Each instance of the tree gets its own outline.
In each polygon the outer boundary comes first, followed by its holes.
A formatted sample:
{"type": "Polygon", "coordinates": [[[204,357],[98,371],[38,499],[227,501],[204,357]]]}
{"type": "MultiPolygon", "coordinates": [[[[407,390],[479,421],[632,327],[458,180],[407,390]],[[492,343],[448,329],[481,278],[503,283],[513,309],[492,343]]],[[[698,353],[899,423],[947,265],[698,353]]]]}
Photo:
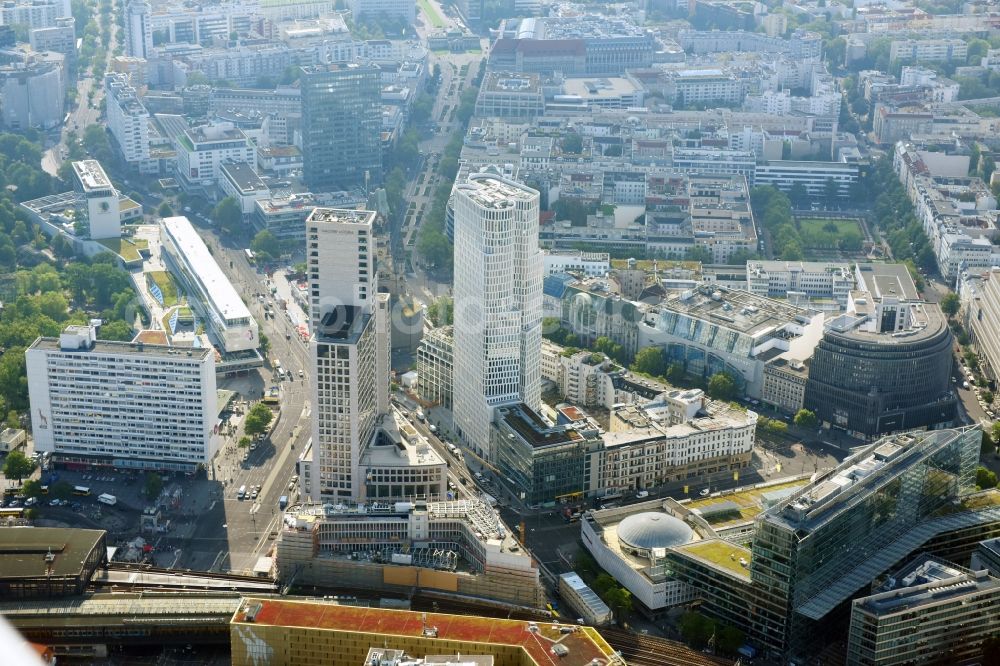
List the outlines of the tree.
{"type": "Polygon", "coordinates": [[[794,424],[799,427],[807,429],[811,429],[816,427],[818,423],[815,413],[806,409],[800,409],[796,414],[794,418],[794,424]]]}
{"type": "Polygon", "coordinates": [[[132,326],[127,322],[120,320],[104,323],[100,328],[98,338],[102,340],[120,341],[124,342],[131,341],[135,336],[132,326]]]}
{"type": "Polygon", "coordinates": [[[717,627],[715,644],[718,651],[727,654],[734,654],[744,644],[745,638],[744,632],[733,626],[724,624],[717,627]]]}
{"type": "Polygon", "coordinates": [[[243,228],[243,224],[242,211],[239,202],[233,197],[229,196],[222,199],[215,207],[212,211],[212,218],[224,232],[234,234],[243,228]]]}
{"type": "Polygon", "coordinates": [[[5,426],[12,429],[19,429],[21,425],[20,419],[17,410],[9,410],[7,416],[5,426]]]}
{"type": "Polygon", "coordinates": [[[257,403],[248,412],[245,418],[244,425],[245,434],[254,436],[265,433],[273,418],[273,414],[267,406],[261,403],[257,403]]]}
{"type": "Polygon", "coordinates": [[[982,466],[978,466],[976,474],[976,485],[983,489],[993,488],[997,486],[998,480],[996,473],[982,466]]]}
{"type": "Polygon", "coordinates": [[[645,347],[636,354],[632,367],[634,371],[656,377],[662,376],[666,370],[666,360],[662,350],[655,347],[645,347]]]}
{"type": "Polygon", "coordinates": [[[175,215],[172,207],[168,201],[163,201],[157,209],[157,213],[159,217],[169,217],[175,215]]]}
{"type": "Polygon", "coordinates": [[[21,494],[25,497],[37,497],[41,495],[41,482],[37,480],[29,480],[22,485],[21,494]]]}
{"type": "Polygon", "coordinates": [[[616,585],[606,593],[604,600],[618,619],[619,622],[626,622],[633,610],[632,595],[630,591],[620,586],[616,585]]]}
{"type": "Polygon", "coordinates": [[[73,495],[74,486],[66,481],[59,481],[50,488],[50,495],[61,500],[67,500],[73,495]]]}
{"type": "Polygon", "coordinates": [[[560,147],[564,153],[577,154],[581,154],[583,149],[583,140],[580,134],[573,132],[574,133],[569,133],[561,140],[560,147]]]}
{"type": "Polygon", "coordinates": [[[146,476],[144,486],[144,494],[148,500],[153,500],[158,498],[163,488],[163,479],[158,473],[148,473],[146,476]]]}
{"type": "Polygon", "coordinates": [[[244,435],[245,436],[241,436],[237,443],[239,448],[247,448],[252,443],[252,439],[248,436],[244,435]]]}
{"type": "Polygon", "coordinates": [[[446,326],[454,323],[454,302],[450,297],[442,296],[428,306],[427,311],[428,318],[435,327],[446,326]]]}
{"type": "Polygon", "coordinates": [[[694,612],[686,612],[680,617],[679,627],[681,635],[685,642],[697,649],[705,647],[713,634],[715,629],[715,622],[700,613],[694,612]]]}
{"type": "Polygon", "coordinates": [[[795,182],[791,187],[788,195],[791,201],[798,205],[800,205],[807,202],[809,195],[804,185],[800,182],[795,182]]]}
{"type": "Polygon", "coordinates": [[[689,261],[695,261],[704,264],[709,264],[713,262],[713,256],[711,250],[702,245],[694,245],[686,252],[686,259],[689,261]]]}
{"type": "Polygon", "coordinates": [[[941,310],[949,317],[953,317],[958,311],[960,307],[960,301],[958,296],[953,292],[949,292],[941,299],[940,304],[941,310]]]}
{"type": "Polygon", "coordinates": [[[266,229],[257,233],[254,237],[251,243],[251,248],[253,252],[263,257],[265,261],[271,259],[276,258],[281,255],[281,243],[273,233],[266,229]]]}
{"type": "Polygon", "coordinates": [[[28,477],[33,473],[37,466],[35,462],[27,457],[18,449],[9,453],[3,465],[2,470],[6,477],[20,482],[24,477],[28,477]]]}
{"type": "Polygon", "coordinates": [[[267,357],[271,347],[270,340],[264,333],[260,333],[258,340],[261,356],[267,357]]]}
{"type": "Polygon", "coordinates": [[[994,395],[992,391],[988,390],[982,390],[981,397],[983,401],[987,406],[992,405],[994,399],[994,395]]]}
{"type": "Polygon", "coordinates": [[[709,396],[721,400],[731,400],[736,397],[737,387],[735,380],[728,373],[720,372],[712,375],[709,380],[707,390],[709,396]]]}

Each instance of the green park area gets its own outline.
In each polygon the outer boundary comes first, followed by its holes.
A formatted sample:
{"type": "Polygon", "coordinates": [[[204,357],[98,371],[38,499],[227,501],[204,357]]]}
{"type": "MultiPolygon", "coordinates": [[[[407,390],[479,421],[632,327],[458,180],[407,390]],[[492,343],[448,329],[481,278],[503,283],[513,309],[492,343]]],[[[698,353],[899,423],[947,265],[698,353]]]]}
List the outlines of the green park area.
{"type": "Polygon", "coordinates": [[[419,5],[422,11],[427,18],[427,19],[434,28],[441,28],[445,26],[445,23],[433,5],[427,0],[419,0],[419,5]]]}
{"type": "Polygon", "coordinates": [[[864,235],[857,221],[852,219],[812,218],[800,218],[797,223],[802,244],[804,249],[838,249],[846,251],[857,251],[863,247],[864,235]]]}

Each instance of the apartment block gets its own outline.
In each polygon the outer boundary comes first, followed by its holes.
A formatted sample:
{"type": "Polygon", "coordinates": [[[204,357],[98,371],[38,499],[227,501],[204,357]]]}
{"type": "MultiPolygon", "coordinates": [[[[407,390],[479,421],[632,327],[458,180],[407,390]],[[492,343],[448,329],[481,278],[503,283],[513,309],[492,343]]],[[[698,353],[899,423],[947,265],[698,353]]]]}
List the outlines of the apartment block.
{"type": "Polygon", "coordinates": [[[98,340],[95,326],[70,326],[57,338],[38,338],[25,353],[35,446],[37,451],[48,452],[65,465],[94,465],[121,468],[193,471],[197,465],[209,464],[219,445],[217,427],[215,356],[211,348],[179,347],[98,340]]]}
{"type": "Polygon", "coordinates": [[[957,61],[964,63],[967,57],[967,44],[965,40],[957,38],[942,38],[938,39],[915,39],[893,40],[890,46],[890,62],[894,63],[901,60],[907,62],[919,63],[924,62],[957,61]]]}
{"type": "Polygon", "coordinates": [[[120,72],[110,72],[105,75],[104,83],[107,102],[107,113],[108,127],[123,158],[128,163],[137,165],[141,172],[150,168],[150,132],[149,128],[150,114],[138,97],[135,89],[128,75],[120,72]]]}
{"type": "Polygon", "coordinates": [[[242,130],[227,121],[214,124],[196,127],[185,131],[175,139],[177,151],[177,172],[182,183],[188,188],[214,188],[221,177],[221,166],[226,163],[243,163],[256,167],[256,151],[253,144],[242,130]]]}

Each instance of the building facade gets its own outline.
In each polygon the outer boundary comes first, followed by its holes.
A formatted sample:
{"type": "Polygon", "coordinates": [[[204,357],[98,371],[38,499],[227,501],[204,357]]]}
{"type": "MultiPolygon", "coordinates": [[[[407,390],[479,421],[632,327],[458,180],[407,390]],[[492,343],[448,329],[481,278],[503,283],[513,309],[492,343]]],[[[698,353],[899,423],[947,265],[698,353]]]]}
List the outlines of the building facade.
{"type": "Polygon", "coordinates": [[[494,406],[522,402],[534,410],[540,407],[540,363],[542,312],[542,256],[538,246],[539,192],[494,174],[480,173],[454,187],[455,231],[454,419],[456,427],[463,439],[487,460],[491,460],[489,428],[494,406]]]}
{"type": "Polygon", "coordinates": [[[430,330],[424,334],[417,349],[418,390],[424,400],[451,409],[453,402],[453,370],[454,330],[452,326],[444,326],[430,330]]]}
{"type": "Polygon", "coordinates": [[[380,181],[382,168],[381,118],[382,114],[378,68],[353,64],[312,65],[303,69],[301,78],[303,171],[304,181],[315,191],[342,189],[360,185],[367,187],[380,181]]]}
{"type": "Polygon", "coordinates": [[[36,451],[46,451],[63,464],[95,465],[118,468],[192,471],[199,465],[208,465],[218,449],[215,358],[213,349],[186,348],[98,340],[95,326],[71,326],[58,338],[38,338],[25,353],[36,451]]]}

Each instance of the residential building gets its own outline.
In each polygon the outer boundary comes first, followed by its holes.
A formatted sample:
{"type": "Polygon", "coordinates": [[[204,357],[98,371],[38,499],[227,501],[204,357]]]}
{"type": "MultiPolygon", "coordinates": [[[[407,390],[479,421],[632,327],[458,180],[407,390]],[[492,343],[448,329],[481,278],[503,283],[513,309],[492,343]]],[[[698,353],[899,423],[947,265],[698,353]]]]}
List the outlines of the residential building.
{"type": "Polygon", "coordinates": [[[956,398],[949,381],[952,368],[952,336],[946,320],[937,304],[925,303],[919,295],[905,266],[898,264],[860,264],[855,268],[857,288],[850,293],[846,313],[829,321],[810,364],[804,403],[824,423],[869,438],[882,434],[922,427],[948,425],[956,419],[956,398]]]}
{"type": "Polygon", "coordinates": [[[267,118],[267,135],[273,143],[290,145],[295,143],[296,135],[301,131],[302,103],[301,91],[298,87],[288,86],[279,86],[273,89],[212,88],[209,103],[209,113],[230,113],[257,114],[267,118]]]}
{"type": "Polygon", "coordinates": [[[968,323],[967,329],[980,360],[980,366],[984,374],[991,379],[996,379],[1000,374],[1000,268],[990,268],[983,276],[977,298],[966,305],[967,313],[966,319],[968,323]]]}
{"type": "Polygon", "coordinates": [[[141,58],[148,60],[154,56],[153,46],[152,9],[151,3],[146,0],[128,0],[125,4],[124,36],[125,54],[129,56],[141,58]]]}
{"type": "Polygon", "coordinates": [[[311,193],[297,193],[286,197],[258,199],[254,201],[254,214],[253,223],[256,230],[268,230],[280,240],[284,241],[305,239],[305,222],[312,211],[319,203],[311,193]]]}
{"type": "Polygon", "coordinates": [[[691,227],[695,245],[707,248],[712,254],[712,263],[727,264],[735,253],[754,254],[758,248],[757,230],[754,221],[745,177],[737,175],[724,177],[700,175],[691,175],[689,179],[689,186],[691,227]]]}
{"type": "Polygon", "coordinates": [[[653,400],[612,407],[609,430],[601,435],[602,445],[598,459],[591,464],[596,469],[597,489],[604,490],[634,491],[710,474],[740,470],[750,464],[758,415],[752,411],[732,406],[725,402],[709,400],[700,389],[665,391],[653,400]]]}
{"type": "Polygon", "coordinates": [[[780,356],[765,364],[763,371],[763,385],[760,398],[761,402],[789,415],[794,415],[804,407],[805,393],[809,370],[808,365],[810,359],[802,360],[780,356]]]}
{"type": "Polygon", "coordinates": [[[229,122],[220,122],[215,124],[195,127],[187,130],[175,139],[177,150],[177,172],[181,183],[190,188],[203,188],[207,190],[215,187],[221,178],[221,166],[226,163],[243,163],[256,167],[256,152],[253,144],[243,131],[229,122]]]}
{"type": "Polygon", "coordinates": [[[675,102],[678,106],[689,107],[710,104],[738,104],[742,102],[746,94],[745,83],[733,73],[727,72],[720,69],[684,69],[671,72],[672,80],[676,93],[675,102]]]}
{"type": "Polygon", "coordinates": [[[3,2],[0,8],[0,25],[10,26],[19,25],[31,29],[46,28],[55,26],[58,20],[71,15],[66,4],[63,0],[15,0],[3,2]]]}
{"type": "Polygon", "coordinates": [[[453,364],[454,330],[451,325],[431,329],[424,334],[417,349],[418,392],[423,399],[433,404],[451,409],[453,402],[453,364]]]}
{"type": "Polygon", "coordinates": [[[127,163],[137,165],[140,171],[145,171],[150,160],[150,114],[138,97],[127,74],[116,72],[110,72],[105,75],[104,83],[107,102],[107,117],[108,127],[123,158],[127,163]]]}
{"type": "Polygon", "coordinates": [[[74,597],[84,593],[98,569],[107,564],[108,553],[105,530],[41,527],[0,527],[0,594],[6,600],[24,602],[36,600],[51,600],[58,597],[74,597]],[[33,562],[37,558],[42,564],[33,562]]]}
{"type": "Polygon", "coordinates": [[[836,162],[817,161],[770,160],[756,165],[754,180],[754,186],[771,185],[788,193],[796,183],[802,185],[810,197],[828,197],[831,193],[840,198],[848,198],[855,192],[854,186],[859,182],[860,168],[858,164],[845,161],[836,162]]]}
{"type": "Polygon", "coordinates": [[[86,207],[87,236],[93,240],[121,238],[121,227],[119,194],[97,160],[72,161],[72,165],[77,188],[82,194],[86,207]]]}
{"type": "Polygon", "coordinates": [[[538,246],[539,192],[493,173],[485,172],[473,175],[454,187],[455,270],[454,421],[459,434],[480,455],[491,461],[489,429],[494,406],[522,402],[532,409],[540,408],[540,363],[542,308],[542,256],[538,246]]]}
{"type": "Polygon", "coordinates": [[[848,636],[847,666],[885,666],[902,663],[931,663],[944,658],[953,663],[982,659],[985,651],[985,643],[1000,631],[1000,616],[995,612],[1000,600],[1000,580],[990,575],[988,571],[967,571],[933,558],[922,557],[894,575],[872,595],[856,599],[851,603],[851,624],[848,636]]]}
{"type": "Polygon", "coordinates": [[[314,190],[345,189],[351,186],[363,185],[367,190],[380,180],[382,163],[381,127],[382,117],[378,68],[352,64],[317,65],[303,68],[301,77],[302,103],[302,138],[304,181],[314,190]]]}
{"type": "Polygon", "coordinates": [[[682,48],[695,54],[730,52],[737,52],[785,55],[794,60],[819,60],[822,53],[822,36],[818,33],[797,29],[788,40],[781,38],[746,30],[697,30],[683,29],[678,31],[677,42],[682,48]]]}
{"type": "Polygon", "coordinates": [[[113,56],[109,63],[109,71],[127,75],[129,84],[134,87],[137,86],[144,87],[148,81],[149,74],[148,65],[148,61],[142,58],[130,56],[113,56]]]}
{"type": "Polygon", "coordinates": [[[706,283],[694,289],[670,296],[656,304],[645,308],[637,325],[639,348],[650,346],[664,348],[670,362],[683,364],[688,374],[707,377],[719,372],[726,372],[734,378],[745,394],[753,398],[760,398],[763,386],[763,370],[767,361],[782,354],[801,360],[809,358],[823,334],[823,314],[815,311],[740,291],[706,283]]]}
{"type": "Polygon", "coordinates": [[[907,62],[919,63],[924,62],[957,61],[964,63],[967,57],[967,44],[965,40],[960,38],[940,38],[936,39],[915,39],[893,40],[890,46],[890,64],[901,60],[907,62]]]}
{"type": "Polygon", "coordinates": [[[190,471],[210,463],[220,445],[217,426],[215,352],[211,348],[181,347],[97,340],[97,326],[68,326],[59,338],[38,338],[25,353],[35,446],[37,452],[49,452],[60,464],[139,469],[190,471]]]}
{"type": "Polygon", "coordinates": [[[743,150],[714,149],[702,148],[678,148],[673,149],[672,164],[675,171],[687,174],[720,175],[740,175],[745,178],[749,186],[754,186],[757,163],[755,155],[751,151],[743,150]]]}
{"type": "Polygon", "coordinates": [[[847,305],[849,293],[854,288],[854,274],[849,265],[835,262],[805,262],[752,260],[746,263],[747,290],[756,295],[771,298],[791,298],[792,293],[802,294],[811,301],[834,301],[841,308],[847,305]]]}
{"type": "Polygon", "coordinates": [[[191,306],[222,356],[222,368],[231,371],[260,365],[261,361],[257,351],[259,344],[259,329],[243,299],[226,277],[207,247],[185,216],[163,218],[160,223],[160,239],[163,259],[166,265],[184,288],[191,306]]]}

